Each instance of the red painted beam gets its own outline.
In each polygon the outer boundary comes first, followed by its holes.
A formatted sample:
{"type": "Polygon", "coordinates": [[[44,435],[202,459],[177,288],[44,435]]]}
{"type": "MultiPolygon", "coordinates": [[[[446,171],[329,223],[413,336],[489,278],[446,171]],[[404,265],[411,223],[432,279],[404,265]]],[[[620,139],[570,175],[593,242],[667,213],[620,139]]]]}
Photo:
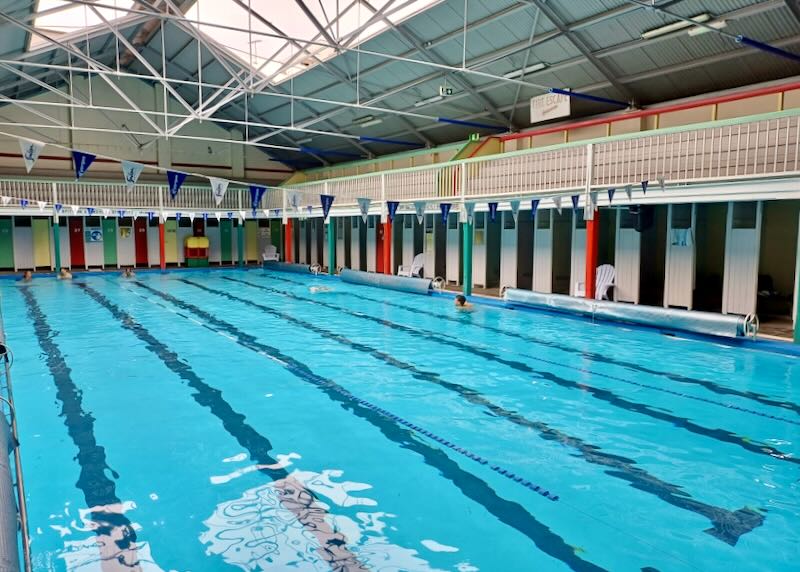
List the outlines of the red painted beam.
{"type": "Polygon", "coordinates": [[[166,269],[165,248],[165,226],[163,221],[159,221],[159,249],[160,263],[160,267],[162,271],[166,269]]]}
{"type": "Polygon", "coordinates": [[[392,262],[391,258],[392,246],[392,222],[387,221],[382,224],[384,230],[382,239],[383,263],[383,274],[392,275],[392,262]]]}
{"type": "Polygon", "coordinates": [[[594,219],[586,221],[585,272],[585,297],[588,299],[594,299],[595,295],[595,287],[599,240],[599,221],[600,213],[598,209],[594,213],[594,219]]]}
{"type": "Polygon", "coordinates": [[[284,262],[293,262],[292,256],[293,236],[292,229],[293,231],[292,219],[288,219],[285,225],[284,230],[284,262]]]}

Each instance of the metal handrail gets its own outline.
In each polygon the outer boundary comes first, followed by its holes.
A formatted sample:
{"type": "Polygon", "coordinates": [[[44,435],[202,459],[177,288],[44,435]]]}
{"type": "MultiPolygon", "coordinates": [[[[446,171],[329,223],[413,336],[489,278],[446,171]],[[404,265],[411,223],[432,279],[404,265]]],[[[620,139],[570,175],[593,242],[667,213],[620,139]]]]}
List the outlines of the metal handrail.
{"type": "Polygon", "coordinates": [[[13,392],[11,377],[11,363],[9,359],[10,350],[6,342],[5,333],[3,322],[2,310],[0,307],[0,358],[3,362],[5,379],[5,396],[0,396],[0,399],[8,405],[9,411],[11,434],[15,445],[13,449],[15,469],[14,485],[17,492],[17,497],[22,550],[24,572],[32,572],[32,568],[26,499],[17,423],[17,418],[14,405],[13,392]]]}

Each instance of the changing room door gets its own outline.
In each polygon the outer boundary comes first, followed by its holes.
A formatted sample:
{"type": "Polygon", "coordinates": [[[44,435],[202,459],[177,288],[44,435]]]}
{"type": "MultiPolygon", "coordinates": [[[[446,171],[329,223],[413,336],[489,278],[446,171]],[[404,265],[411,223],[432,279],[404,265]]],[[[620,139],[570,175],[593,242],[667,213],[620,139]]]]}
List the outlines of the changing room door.
{"type": "Polygon", "coordinates": [[[178,222],[174,219],[167,219],[164,224],[165,237],[164,241],[165,261],[168,264],[177,264],[178,260],[178,222]]]}
{"type": "Polygon", "coordinates": [[[586,242],[586,222],[583,217],[583,209],[573,210],[572,243],[571,256],[570,289],[570,293],[573,297],[578,295],[578,285],[585,283],[586,254],[585,250],[586,242]]]}
{"type": "Polygon", "coordinates": [[[500,262],[501,266],[500,277],[500,286],[501,290],[506,287],[513,288],[517,288],[517,249],[518,235],[517,226],[511,211],[506,211],[497,214],[502,217],[502,225],[500,262]]]}
{"type": "Polygon", "coordinates": [[[32,221],[32,228],[34,251],[34,268],[52,268],[51,258],[50,237],[50,233],[51,227],[49,218],[34,218],[32,221]]]}
{"type": "Polygon", "coordinates": [[[0,268],[7,269],[14,269],[13,243],[13,222],[11,217],[0,218],[0,268]]]}
{"type": "Polygon", "coordinates": [[[135,263],[137,267],[148,267],[148,249],[147,230],[148,222],[146,218],[139,217],[134,220],[135,257],[135,263]]]}
{"type": "Polygon", "coordinates": [[[350,237],[350,252],[351,268],[354,270],[364,270],[361,266],[360,229],[362,222],[360,216],[352,216],[349,220],[345,219],[351,226],[350,237]]]}
{"type": "Polygon", "coordinates": [[[103,252],[104,266],[118,266],[117,247],[117,220],[114,218],[103,218],[101,221],[101,225],[103,233],[103,252]]]}
{"type": "Polygon", "coordinates": [[[640,233],[635,230],[637,218],[626,208],[617,209],[615,252],[615,266],[616,274],[615,278],[614,297],[615,301],[627,302],[639,304],[640,280],[641,241],[640,233]]]}
{"type": "Polygon", "coordinates": [[[761,231],[762,209],[762,201],[730,202],[727,211],[727,234],[725,242],[725,254],[722,313],[746,315],[756,312],[758,275],[761,231]]]}
{"type": "Polygon", "coordinates": [[[664,307],[680,307],[688,309],[692,309],[695,278],[695,241],[696,209],[694,204],[668,205],[667,221],[667,244],[666,248],[664,307]]]}
{"type": "Polygon", "coordinates": [[[224,219],[219,222],[220,258],[221,263],[228,264],[232,263],[232,221],[229,219],[224,219]]]}
{"type": "Polygon", "coordinates": [[[532,278],[532,291],[542,293],[552,293],[553,277],[553,210],[538,210],[535,217],[534,230],[532,278]]]}
{"type": "Polygon", "coordinates": [[[458,213],[450,213],[447,222],[446,245],[446,279],[448,283],[460,284],[460,238],[459,217],[458,213]]]}

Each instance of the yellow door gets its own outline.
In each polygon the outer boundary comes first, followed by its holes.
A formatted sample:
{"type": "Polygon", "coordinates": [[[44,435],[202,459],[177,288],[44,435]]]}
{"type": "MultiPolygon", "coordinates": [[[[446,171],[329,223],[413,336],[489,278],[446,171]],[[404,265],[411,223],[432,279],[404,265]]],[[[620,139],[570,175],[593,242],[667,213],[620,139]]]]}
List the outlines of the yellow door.
{"type": "Polygon", "coordinates": [[[32,228],[34,251],[34,265],[36,268],[45,267],[52,268],[50,245],[50,220],[42,218],[34,218],[32,221],[32,228]]]}
{"type": "Polygon", "coordinates": [[[165,262],[168,264],[177,264],[178,260],[177,225],[177,221],[173,219],[165,221],[164,225],[165,229],[165,237],[164,241],[165,247],[165,262]]]}
{"type": "Polygon", "coordinates": [[[247,220],[245,223],[245,257],[247,261],[258,262],[258,221],[254,220],[247,220]]]}

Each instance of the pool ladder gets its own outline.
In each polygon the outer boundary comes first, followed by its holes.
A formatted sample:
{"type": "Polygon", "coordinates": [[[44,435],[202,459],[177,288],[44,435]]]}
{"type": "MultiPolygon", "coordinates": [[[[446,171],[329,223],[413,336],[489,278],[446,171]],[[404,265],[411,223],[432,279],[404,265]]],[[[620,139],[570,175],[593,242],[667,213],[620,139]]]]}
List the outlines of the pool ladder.
{"type": "MultiPolygon", "coordinates": [[[[19,533],[21,534],[21,543],[23,562],[23,568],[25,572],[32,572],[32,567],[30,549],[30,539],[28,525],[26,500],[16,416],[14,404],[10,370],[13,363],[13,354],[6,344],[4,332],[2,325],[2,317],[0,313],[0,359],[2,363],[0,371],[3,381],[0,387],[4,395],[0,395],[0,402],[5,404],[7,411],[3,407],[3,412],[6,416],[7,426],[3,428],[3,433],[7,433],[10,427],[10,443],[9,447],[13,447],[14,465],[14,478],[12,482],[13,487],[16,491],[17,501],[16,509],[19,533]]],[[[18,564],[18,553],[15,559],[18,564]]],[[[1,511],[6,507],[0,507],[1,511]]],[[[6,554],[6,558],[11,556],[6,554]]]]}

